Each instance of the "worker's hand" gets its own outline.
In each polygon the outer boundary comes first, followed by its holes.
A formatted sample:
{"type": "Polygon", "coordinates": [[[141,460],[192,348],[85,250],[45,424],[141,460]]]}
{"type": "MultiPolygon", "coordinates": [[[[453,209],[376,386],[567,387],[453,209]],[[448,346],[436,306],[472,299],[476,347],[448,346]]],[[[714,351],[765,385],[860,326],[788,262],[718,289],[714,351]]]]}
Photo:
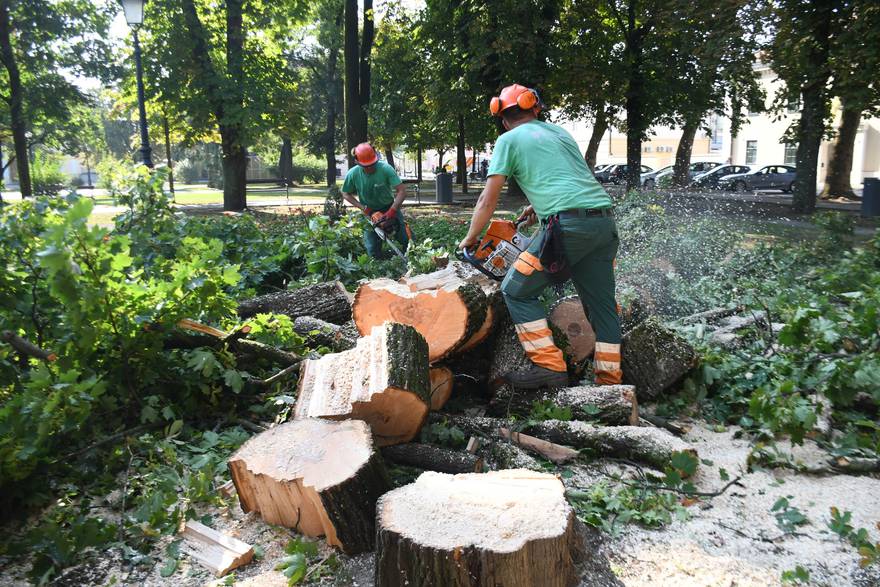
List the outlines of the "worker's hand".
{"type": "Polygon", "coordinates": [[[458,248],[460,250],[472,248],[478,244],[478,237],[474,236],[470,236],[468,235],[459,243],[458,248]]]}
{"type": "Polygon", "coordinates": [[[367,206],[361,206],[361,210],[366,216],[371,218],[374,212],[372,209],[367,206]]]}
{"type": "Polygon", "coordinates": [[[524,221],[523,226],[531,226],[537,222],[537,218],[536,214],[532,205],[528,205],[523,211],[517,219],[517,223],[524,221]]]}

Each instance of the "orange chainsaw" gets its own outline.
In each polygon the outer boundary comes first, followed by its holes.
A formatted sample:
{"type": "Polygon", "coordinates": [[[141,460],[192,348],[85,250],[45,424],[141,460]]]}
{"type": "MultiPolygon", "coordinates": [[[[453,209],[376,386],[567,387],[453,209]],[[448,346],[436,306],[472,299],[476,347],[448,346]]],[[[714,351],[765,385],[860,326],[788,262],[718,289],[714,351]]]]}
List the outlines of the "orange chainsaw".
{"type": "Polygon", "coordinates": [[[493,280],[502,280],[522,252],[527,249],[532,239],[518,231],[518,227],[525,219],[517,222],[493,219],[479,243],[472,248],[462,250],[457,253],[458,258],[470,264],[493,280]]]}

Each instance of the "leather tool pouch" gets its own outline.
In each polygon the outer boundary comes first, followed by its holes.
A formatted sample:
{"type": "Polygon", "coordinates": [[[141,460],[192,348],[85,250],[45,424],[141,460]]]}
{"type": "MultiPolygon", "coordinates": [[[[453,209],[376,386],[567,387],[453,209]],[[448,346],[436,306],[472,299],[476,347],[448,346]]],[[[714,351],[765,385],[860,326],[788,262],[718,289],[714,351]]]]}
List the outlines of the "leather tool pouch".
{"type": "Polygon", "coordinates": [[[561,225],[557,214],[549,217],[543,233],[539,255],[539,259],[544,270],[549,279],[555,283],[563,283],[571,277],[570,269],[566,257],[561,225]]]}

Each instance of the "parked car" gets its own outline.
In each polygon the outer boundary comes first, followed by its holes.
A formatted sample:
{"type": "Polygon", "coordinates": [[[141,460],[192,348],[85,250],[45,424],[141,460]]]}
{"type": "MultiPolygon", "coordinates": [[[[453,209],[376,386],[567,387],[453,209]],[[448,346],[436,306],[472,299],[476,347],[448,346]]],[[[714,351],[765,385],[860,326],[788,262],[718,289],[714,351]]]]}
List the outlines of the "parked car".
{"type": "Polygon", "coordinates": [[[598,164],[593,170],[594,174],[598,173],[607,168],[611,165],[609,164],[598,164]]]}
{"type": "Polygon", "coordinates": [[[714,189],[718,188],[720,179],[728,175],[741,174],[746,174],[751,171],[751,167],[744,165],[719,165],[709,171],[695,176],[692,181],[693,186],[702,187],[714,189]]]}
{"type": "MultiPolygon", "coordinates": [[[[603,183],[621,184],[625,182],[628,166],[627,164],[614,164],[596,174],[596,179],[603,183]]],[[[642,165],[640,169],[641,173],[648,173],[654,170],[648,166],[642,165]]]]}
{"type": "Polygon", "coordinates": [[[690,164],[688,169],[689,175],[691,179],[695,178],[696,176],[707,172],[721,165],[720,163],[716,162],[711,162],[705,161],[703,162],[694,162],[690,164]]]}
{"type": "Polygon", "coordinates": [[[642,173],[640,177],[641,184],[643,189],[648,190],[654,189],[656,187],[657,183],[656,179],[658,175],[667,171],[672,170],[673,166],[670,165],[659,169],[655,171],[651,171],[646,173],[642,173]]]}
{"type": "Polygon", "coordinates": [[[594,172],[594,177],[601,183],[608,183],[610,174],[617,165],[613,164],[606,164],[600,168],[598,166],[594,172]]]}
{"type": "Polygon", "coordinates": [[[795,167],[780,165],[768,165],[744,174],[735,174],[722,177],[719,181],[719,188],[726,190],[731,190],[738,193],[749,191],[772,189],[778,189],[784,192],[792,192],[795,176],[795,167]]]}

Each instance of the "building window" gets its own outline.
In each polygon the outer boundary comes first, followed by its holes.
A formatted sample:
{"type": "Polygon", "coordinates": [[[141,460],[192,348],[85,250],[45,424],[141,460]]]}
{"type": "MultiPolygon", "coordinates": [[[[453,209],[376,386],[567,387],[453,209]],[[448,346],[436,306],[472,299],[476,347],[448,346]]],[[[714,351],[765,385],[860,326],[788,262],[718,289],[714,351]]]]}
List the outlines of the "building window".
{"type": "Polygon", "coordinates": [[[745,164],[750,165],[755,164],[757,159],[757,140],[750,140],[746,142],[746,157],[745,164]]]}
{"type": "Polygon", "coordinates": [[[796,164],[797,144],[785,143],[784,165],[795,166],[796,164]]]}

